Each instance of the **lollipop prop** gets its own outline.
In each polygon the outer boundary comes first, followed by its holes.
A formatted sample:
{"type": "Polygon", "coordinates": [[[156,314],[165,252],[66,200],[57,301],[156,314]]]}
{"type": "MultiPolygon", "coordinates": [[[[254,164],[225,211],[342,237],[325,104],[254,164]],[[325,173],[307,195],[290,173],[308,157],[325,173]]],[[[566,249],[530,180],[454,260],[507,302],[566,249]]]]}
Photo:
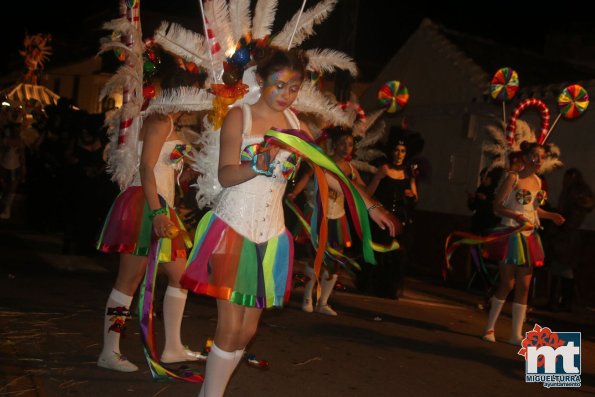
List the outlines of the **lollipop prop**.
{"type": "Polygon", "coordinates": [[[410,97],[409,92],[407,87],[399,81],[393,80],[384,84],[378,91],[378,100],[381,106],[387,109],[387,113],[395,113],[406,106],[410,97]]]}
{"type": "Polygon", "coordinates": [[[561,117],[563,116],[567,119],[574,119],[580,117],[586,110],[589,104],[589,96],[587,91],[581,86],[576,83],[565,88],[558,97],[558,105],[559,113],[548,132],[538,141],[542,145],[547,139],[561,117]]]}
{"type": "Polygon", "coordinates": [[[542,121],[542,127],[537,141],[540,143],[544,141],[548,133],[550,117],[549,110],[543,101],[534,98],[530,98],[523,101],[515,108],[513,112],[507,128],[507,139],[511,147],[514,142],[514,135],[516,131],[516,124],[519,116],[524,110],[530,107],[535,107],[539,111],[542,121]]]}
{"type": "Polygon", "coordinates": [[[495,100],[502,101],[503,119],[504,124],[506,124],[506,101],[510,101],[517,93],[519,86],[518,74],[515,70],[509,67],[505,67],[498,70],[493,77],[490,84],[490,91],[491,97],[495,100]]]}

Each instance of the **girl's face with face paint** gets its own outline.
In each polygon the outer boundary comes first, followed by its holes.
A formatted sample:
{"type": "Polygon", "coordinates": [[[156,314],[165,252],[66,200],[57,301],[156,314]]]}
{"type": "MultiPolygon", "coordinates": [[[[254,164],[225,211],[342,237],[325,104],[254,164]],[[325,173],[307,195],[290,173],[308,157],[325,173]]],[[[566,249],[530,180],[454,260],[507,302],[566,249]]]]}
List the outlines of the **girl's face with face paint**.
{"type": "Polygon", "coordinates": [[[269,107],[278,111],[282,111],[289,107],[295,100],[301,87],[303,79],[302,74],[296,71],[285,68],[271,74],[264,82],[261,97],[269,107]]]}

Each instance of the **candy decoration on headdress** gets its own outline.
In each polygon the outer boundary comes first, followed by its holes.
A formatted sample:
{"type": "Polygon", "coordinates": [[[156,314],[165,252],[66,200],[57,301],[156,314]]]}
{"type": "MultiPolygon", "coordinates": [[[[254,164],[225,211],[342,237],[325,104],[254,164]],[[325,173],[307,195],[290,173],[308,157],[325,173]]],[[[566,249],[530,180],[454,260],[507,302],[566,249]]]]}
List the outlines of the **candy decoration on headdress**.
{"type": "MultiPolygon", "coordinates": [[[[133,0],[127,0],[126,5],[126,17],[131,24],[140,32],[140,2],[133,0]]],[[[133,117],[121,118],[119,127],[118,144],[122,145],[126,143],[126,137],[129,132],[130,128],[133,123],[133,117]]],[[[133,85],[127,82],[124,86],[122,108],[126,108],[132,101],[135,94],[133,85]]],[[[122,35],[122,41],[127,47],[132,48],[134,45],[134,36],[131,34],[122,35]]]]}
{"type": "Polygon", "coordinates": [[[539,142],[541,145],[545,142],[561,117],[563,116],[567,119],[572,119],[580,117],[587,108],[589,104],[589,96],[587,91],[581,86],[576,83],[565,88],[558,97],[558,105],[559,113],[548,132],[544,136],[540,137],[539,142]]]}
{"type": "Polygon", "coordinates": [[[516,129],[516,124],[519,116],[527,107],[536,107],[540,114],[542,121],[542,127],[537,139],[539,143],[542,143],[548,132],[550,116],[549,110],[543,101],[534,98],[530,98],[523,101],[515,108],[513,112],[507,128],[507,140],[511,146],[514,142],[514,137],[516,129]]]}
{"type": "Polygon", "coordinates": [[[558,107],[561,115],[568,119],[573,119],[579,117],[587,108],[589,104],[589,96],[587,91],[581,86],[576,83],[565,88],[558,97],[558,107]]]}
{"type": "Polygon", "coordinates": [[[407,87],[399,81],[393,80],[384,84],[378,91],[378,100],[381,106],[385,107],[388,113],[395,113],[405,107],[409,100],[410,95],[407,87]]]}
{"type": "Polygon", "coordinates": [[[349,101],[345,102],[340,102],[339,105],[343,110],[345,110],[349,108],[354,110],[356,114],[356,119],[361,123],[365,123],[366,121],[366,116],[365,112],[361,106],[360,104],[349,101]]]}
{"type": "Polygon", "coordinates": [[[498,100],[502,102],[502,115],[503,125],[506,125],[506,102],[511,100],[517,93],[519,86],[519,81],[517,72],[513,69],[509,67],[505,67],[498,70],[493,77],[490,84],[490,92],[493,99],[498,100]]]}
{"type": "Polygon", "coordinates": [[[493,77],[490,84],[490,92],[491,96],[494,100],[505,101],[510,101],[517,93],[519,86],[519,81],[517,72],[513,69],[509,67],[505,67],[498,70],[493,77]]]}

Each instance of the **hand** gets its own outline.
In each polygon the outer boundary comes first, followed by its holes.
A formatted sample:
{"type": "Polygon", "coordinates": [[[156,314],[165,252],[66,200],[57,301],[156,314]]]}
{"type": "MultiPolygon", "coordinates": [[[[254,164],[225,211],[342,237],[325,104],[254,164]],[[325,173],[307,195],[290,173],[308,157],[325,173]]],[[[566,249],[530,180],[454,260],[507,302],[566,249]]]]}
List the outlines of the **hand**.
{"type": "MultiPolygon", "coordinates": [[[[259,173],[266,173],[270,171],[270,165],[274,162],[275,158],[279,151],[279,146],[269,146],[271,147],[264,148],[261,152],[256,155],[256,169],[253,170],[259,173]]],[[[268,173],[264,175],[270,176],[268,173]]],[[[253,167],[254,169],[254,162],[253,167]]]]}
{"type": "Polygon", "coordinates": [[[153,227],[155,234],[158,238],[163,238],[168,236],[168,231],[171,227],[175,227],[175,226],[168,216],[164,215],[156,215],[153,220],[153,227]]]}
{"type": "Polygon", "coordinates": [[[402,225],[398,220],[393,214],[382,207],[378,207],[369,211],[369,215],[372,220],[384,231],[387,227],[391,237],[394,237],[402,232],[402,225]]]}
{"type": "Polygon", "coordinates": [[[380,167],[376,173],[375,176],[376,179],[380,180],[386,177],[389,167],[385,164],[380,167]]]}
{"type": "Polygon", "coordinates": [[[411,189],[405,189],[404,192],[405,196],[410,198],[412,197],[416,197],[416,196],[411,189]]]}
{"type": "Polygon", "coordinates": [[[551,220],[557,225],[559,226],[563,224],[565,222],[565,218],[561,215],[557,213],[553,213],[552,216],[551,220]]]}
{"type": "Polygon", "coordinates": [[[487,198],[488,197],[484,194],[482,193],[478,193],[477,192],[476,197],[481,200],[486,200],[487,198]]]}

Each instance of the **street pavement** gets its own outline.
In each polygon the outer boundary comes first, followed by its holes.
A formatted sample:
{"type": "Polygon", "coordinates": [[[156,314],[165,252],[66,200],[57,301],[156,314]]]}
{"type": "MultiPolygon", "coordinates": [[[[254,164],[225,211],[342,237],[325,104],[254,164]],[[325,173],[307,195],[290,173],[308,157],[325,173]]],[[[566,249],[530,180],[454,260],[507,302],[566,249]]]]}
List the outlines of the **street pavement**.
{"type": "MultiPolygon", "coordinates": [[[[478,307],[484,300],[480,293],[449,287],[440,280],[409,277],[406,281],[404,297],[396,301],[363,295],[352,289],[335,292],[330,301],[340,316],[332,317],[301,311],[301,286],[294,289],[289,303],[284,309],[265,311],[258,334],[248,350],[259,358],[268,360],[271,366],[264,370],[241,364],[231,380],[226,397],[391,396],[568,396],[595,394],[595,347],[594,312],[589,308],[580,308],[576,313],[555,313],[534,309],[530,313],[524,330],[529,331],[536,322],[555,331],[582,332],[581,359],[581,388],[546,388],[538,383],[525,383],[525,359],[518,355],[519,348],[505,343],[510,331],[510,304],[506,305],[496,330],[497,344],[480,340],[487,314],[478,307]]],[[[127,336],[121,343],[122,352],[141,368],[138,372],[126,374],[98,368],[95,362],[101,348],[104,305],[112,285],[117,267],[117,256],[107,255],[88,257],[60,254],[61,238],[59,234],[36,233],[4,221],[0,229],[0,396],[45,397],[120,397],[124,396],[171,397],[197,396],[201,385],[179,381],[154,381],[144,360],[136,313],[128,324],[127,336]]],[[[216,323],[216,307],[213,299],[191,295],[188,300],[182,326],[183,340],[192,350],[201,350],[206,339],[214,334],[216,323]]],[[[156,337],[162,347],[163,331],[160,314],[160,304],[166,279],[158,279],[156,310],[156,337]]],[[[195,371],[204,372],[204,364],[189,364],[195,371]]],[[[345,285],[350,288],[350,279],[342,278],[345,285]]]]}

